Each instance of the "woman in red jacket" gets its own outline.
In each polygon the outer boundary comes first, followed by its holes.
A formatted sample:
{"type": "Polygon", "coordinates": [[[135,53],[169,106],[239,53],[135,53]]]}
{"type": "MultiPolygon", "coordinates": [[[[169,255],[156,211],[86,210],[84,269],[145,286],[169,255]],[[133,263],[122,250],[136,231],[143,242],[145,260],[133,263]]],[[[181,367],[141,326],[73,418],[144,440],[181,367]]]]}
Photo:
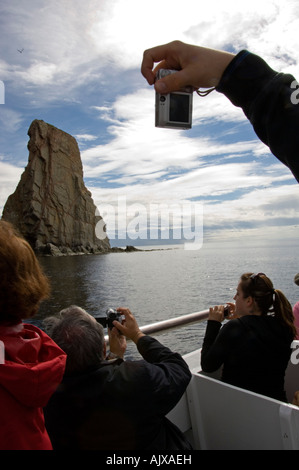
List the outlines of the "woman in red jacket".
{"type": "Polygon", "coordinates": [[[38,328],[21,321],[34,316],[37,312],[41,301],[49,295],[50,287],[47,279],[43,273],[35,255],[29,244],[15,232],[14,228],[7,222],[0,220],[0,417],[0,450],[51,450],[52,446],[44,422],[43,407],[44,407],[62,379],[65,367],[66,355],[47,335],[38,328]]]}

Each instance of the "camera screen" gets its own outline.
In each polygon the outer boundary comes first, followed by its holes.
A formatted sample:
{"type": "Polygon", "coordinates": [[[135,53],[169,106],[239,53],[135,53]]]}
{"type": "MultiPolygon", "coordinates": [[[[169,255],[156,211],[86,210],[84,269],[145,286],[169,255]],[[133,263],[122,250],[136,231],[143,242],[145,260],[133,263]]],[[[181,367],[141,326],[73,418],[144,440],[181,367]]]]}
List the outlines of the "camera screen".
{"type": "Polygon", "coordinates": [[[169,122],[182,122],[189,123],[189,105],[190,95],[180,94],[170,94],[169,122]]]}

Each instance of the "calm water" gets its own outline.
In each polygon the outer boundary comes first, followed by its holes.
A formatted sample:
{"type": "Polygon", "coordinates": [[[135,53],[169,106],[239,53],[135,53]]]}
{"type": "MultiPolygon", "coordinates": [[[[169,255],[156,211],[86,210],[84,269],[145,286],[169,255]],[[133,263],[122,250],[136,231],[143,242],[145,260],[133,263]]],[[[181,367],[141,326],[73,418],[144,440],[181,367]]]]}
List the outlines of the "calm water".
{"type": "MultiPolygon", "coordinates": [[[[49,257],[40,259],[46,273],[51,278],[52,298],[42,305],[38,318],[53,314],[72,304],[77,304],[92,314],[104,314],[108,307],[126,306],[134,313],[140,326],[177,316],[206,309],[210,306],[232,301],[240,274],[247,271],[264,272],[272,279],[275,287],[281,289],[288,298],[292,305],[299,299],[299,287],[293,283],[294,276],[299,270],[299,244],[290,244],[284,247],[278,246],[267,247],[263,246],[233,246],[228,243],[221,246],[212,242],[195,251],[186,251],[182,249],[173,249],[127,253],[116,253],[105,255],[76,256],[55,258],[49,257]]],[[[154,334],[160,341],[182,354],[187,353],[201,346],[205,328],[205,321],[175,330],[154,334]]],[[[128,357],[136,356],[134,344],[128,343],[128,357]]]]}

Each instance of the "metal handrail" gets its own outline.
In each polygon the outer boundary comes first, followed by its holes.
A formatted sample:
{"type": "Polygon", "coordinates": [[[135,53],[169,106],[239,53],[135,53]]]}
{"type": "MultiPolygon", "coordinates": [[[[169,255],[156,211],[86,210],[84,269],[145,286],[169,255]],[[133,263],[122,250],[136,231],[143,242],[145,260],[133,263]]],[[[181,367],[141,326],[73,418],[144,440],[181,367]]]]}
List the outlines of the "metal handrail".
{"type": "Polygon", "coordinates": [[[140,329],[144,334],[149,334],[162,331],[168,329],[175,328],[184,325],[200,321],[206,320],[209,313],[209,309],[204,311],[196,312],[165,320],[147,325],[140,327],[140,329]]]}
{"type": "MultiPolygon", "coordinates": [[[[150,334],[166,330],[193,323],[206,320],[209,314],[209,310],[205,310],[196,312],[165,320],[164,320],[147,325],[141,326],[140,329],[144,334],[150,334]]],[[[109,341],[108,335],[106,335],[105,338],[106,341],[109,341]]]]}

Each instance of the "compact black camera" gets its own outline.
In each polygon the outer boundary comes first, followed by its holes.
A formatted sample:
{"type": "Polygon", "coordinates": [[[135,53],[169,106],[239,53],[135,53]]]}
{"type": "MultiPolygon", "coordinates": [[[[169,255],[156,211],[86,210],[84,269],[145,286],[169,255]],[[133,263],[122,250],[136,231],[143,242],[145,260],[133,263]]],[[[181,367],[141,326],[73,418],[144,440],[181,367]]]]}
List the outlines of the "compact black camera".
{"type": "Polygon", "coordinates": [[[229,305],[225,305],[224,308],[224,317],[228,317],[230,313],[230,309],[229,305]]]}
{"type": "Polygon", "coordinates": [[[114,325],[113,324],[112,322],[116,320],[121,323],[122,323],[123,318],[124,318],[122,314],[121,314],[116,310],[112,308],[110,308],[106,311],[106,315],[103,317],[95,316],[96,321],[101,324],[104,328],[107,328],[112,329],[114,325]]]}
{"type": "MultiPolygon", "coordinates": [[[[167,94],[160,94],[156,92],[155,113],[155,127],[181,129],[190,129],[192,126],[192,111],[193,89],[192,87],[185,87],[181,90],[167,94]]],[[[160,69],[156,75],[156,81],[170,74],[178,72],[176,70],[160,69]]]]}

